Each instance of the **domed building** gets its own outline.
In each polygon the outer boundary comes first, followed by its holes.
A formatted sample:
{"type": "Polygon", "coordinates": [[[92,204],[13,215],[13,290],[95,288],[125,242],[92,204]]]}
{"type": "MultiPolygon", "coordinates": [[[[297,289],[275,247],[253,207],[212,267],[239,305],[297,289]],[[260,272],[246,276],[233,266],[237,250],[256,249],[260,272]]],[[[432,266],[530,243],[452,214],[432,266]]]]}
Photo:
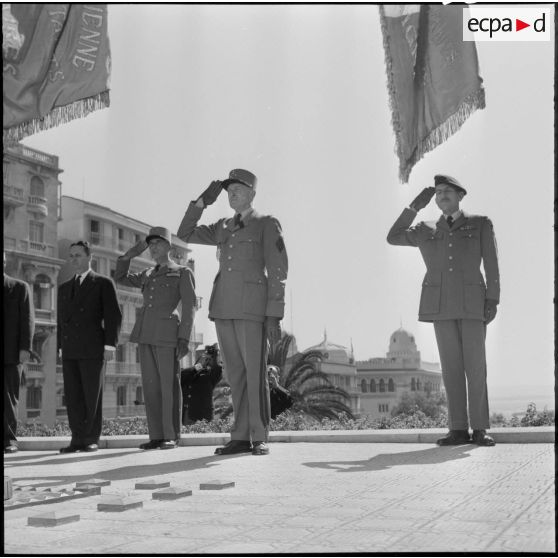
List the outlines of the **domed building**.
{"type": "Polygon", "coordinates": [[[352,412],[356,414],[360,413],[359,402],[359,396],[358,385],[356,380],[357,372],[354,360],[353,351],[344,346],[330,342],[327,337],[327,332],[324,330],[324,339],[318,344],[310,347],[304,350],[304,352],[315,351],[322,353],[322,360],[318,365],[319,370],[327,374],[329,379],[332,384],[347,391],[350,396],[350,402],[349,406],[352,412]]]}
{"type": "Polygon", "coordinates": [[[356,362],[357,383],[360,396],[360,414],[378,418],[385,416],[390,416],[392,410],[397,404],[404,392],[438,392],[443,390],[440,364],[421,361],[420,352],[417,348],[414,337],[411,333],[401,327],[390,335],[389,349],[385,358],[372,358],[368,360],[356,362]]]}

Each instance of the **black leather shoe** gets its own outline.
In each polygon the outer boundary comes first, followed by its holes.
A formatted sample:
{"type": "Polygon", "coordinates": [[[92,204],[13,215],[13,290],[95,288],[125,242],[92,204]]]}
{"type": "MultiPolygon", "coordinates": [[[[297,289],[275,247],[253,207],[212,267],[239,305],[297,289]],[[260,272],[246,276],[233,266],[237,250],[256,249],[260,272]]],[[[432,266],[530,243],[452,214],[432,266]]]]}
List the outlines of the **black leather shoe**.
{"type": "Polygon", "coordinates": [[[86,445],[83,449],[83,451],[88,452],[94,452],[99,450],[98,445],[95,443],[94,443],[86,445]]]}
{"type": "Polygon", "coordinates": [[[62,454],[70,453],[74,453],[82,451],[84,448],[83,446],[69,445],[69,446],[61,448],[58,452],[62,454]]]}
{"type": "Polygon", "coordinates": [[[438,439],[436,443],[440,446],[445,446],[456,445],[467,444],[471,442],[469,434],[467,430],[450,430],[448,434],[445,437],[438,439]]]}
{"type": "Polygon", "coordinates": [[[4,449],[4,453],[9,454],[18,452],[18,447],[14,445],[6,445],[4,449]]]}
{"type": "Polygon", "coordinates": [[[493,438],[487,435],[485,430],[474,430],[472,437],[472,442],[480,446],[486,446],[490,447],[495,445],[493,438]]]}
{"type": "Polygon", "coordinates": [[[254,442],[253,443],[252,450],[252,454],[255,455],[265,455],[269,454],[270,451],[268,446],[266,442],[260,441],[256,441],[254,442]]]}
{"type": "Polygon", "coordinates": [[[249,441],[241,440],[232,440],[225,445],[225,446],[217,448],[215,451],[215,455],[225,455],[241,453],[249,453],[253,450],[249,441]]]}
{"type": "Polygon", "coordinates": [[[173,449],[176,447],[176,443],[175,440],[162,440],[159,445],[159,448],[162,449],[173,449]]]}
{"type": "Polygon", "coordinates": [[[162,441],[163,440],[151,440],[148,442],[140,444],[139,449],[146,450],[158,449],[159,448],[162,441]]]}

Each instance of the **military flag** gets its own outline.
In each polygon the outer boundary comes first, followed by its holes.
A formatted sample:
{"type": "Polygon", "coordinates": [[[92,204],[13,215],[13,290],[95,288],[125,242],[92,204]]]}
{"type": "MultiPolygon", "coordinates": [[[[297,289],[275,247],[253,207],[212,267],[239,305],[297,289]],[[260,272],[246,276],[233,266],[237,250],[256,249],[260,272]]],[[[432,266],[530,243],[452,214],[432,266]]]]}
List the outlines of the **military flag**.
{"type": "Polygon", "coordinates": [[[454,134],[474,111],[485,107],[485,94],[479,72],[476,44],[472,41],[463,41],[462,21],[464,6],[415,4],[400,5],[384,4],[379,7],[385,54],[392,122],[396,138],[396,150],[399,160],[399,177],[402,182],[407,182],[413,167],[423,156],[454,134]]]}
{"type": "Polygon", "coordinates": [[[86,115],[95,110],[109,106],[110,51],[107,30],[107,8],[105,4],[12,4],[2,4],[3,60],[3,138],[5,144],[18,141],[24,137],[86,115]]]}

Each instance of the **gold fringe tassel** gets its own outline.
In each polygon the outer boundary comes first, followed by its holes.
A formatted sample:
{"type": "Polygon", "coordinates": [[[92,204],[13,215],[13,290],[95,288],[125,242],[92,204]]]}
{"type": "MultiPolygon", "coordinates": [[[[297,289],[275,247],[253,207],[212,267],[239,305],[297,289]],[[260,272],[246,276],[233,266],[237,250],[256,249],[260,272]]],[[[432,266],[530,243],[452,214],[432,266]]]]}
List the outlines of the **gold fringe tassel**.
{"type": "Polygon", "coordinates": [[[15,143],[28,136],[69,122],[76,119],[85,117],[93,111],[109,107],[111,102],[108,90],[90,97],[76,101],[66,105],[52,109],[47,115],[41,118],[35,118],[31,120],[3,130],[3,142],[5,146],[15,143]]]}

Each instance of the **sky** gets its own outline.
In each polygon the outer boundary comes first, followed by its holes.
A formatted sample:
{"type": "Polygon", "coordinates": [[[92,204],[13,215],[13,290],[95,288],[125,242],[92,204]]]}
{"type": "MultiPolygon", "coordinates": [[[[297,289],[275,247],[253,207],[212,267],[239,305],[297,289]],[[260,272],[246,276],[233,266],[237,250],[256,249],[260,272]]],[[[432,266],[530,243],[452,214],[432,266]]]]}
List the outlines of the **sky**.
{"type": "MultiPolygon", "coordinates": [[[[473,114],[458,133],[417,163],[407,185],[399,182],[389,108],[378,6],[367,5],[109,5],[109,31],[112,51],[111,106],[82,119],[27,138],[24,144],[60,156],[62,193],[107,206],[139,220],[176,231],[188,205],[213,179],[224,179],[232,168],[246,168],[258,175],[258,189],[254,204],[259,212],[276,216],[282,224],[289,260],[284,328],[295,334],[300,351],[322,341],[325,329],[329,341],[353,348],[357,360],[386,356],[390,334],[401,326],[413,334],[424,361],[439,362],[432,325],[416,320],[424,265],[417,249],[387,245],[386,233],[405,206],[441,172],[457,177],[469,192],[462,204],[463,210],[491,217],[498,242],[502,292],[496,320],[487,328],[488,390],[522,390],[527,386],[554,384],[553,246],[554,157],[553,136],[554,42],[478,42],[480,69],[486,92],[486,109],[473,114]]],[[[205,301],[195,320],[207,343],[216,341],[214,326],[207,318],[207,304],[218,265],[214,247],[192,245],[198,294],[205,301]]],[[[208,224],[232,213],[224,195],[205,212],[200,222],[208,224]]],[[[420,213],[419,220],[436,220],[440,210],[432,203],[420,213]]]]}

